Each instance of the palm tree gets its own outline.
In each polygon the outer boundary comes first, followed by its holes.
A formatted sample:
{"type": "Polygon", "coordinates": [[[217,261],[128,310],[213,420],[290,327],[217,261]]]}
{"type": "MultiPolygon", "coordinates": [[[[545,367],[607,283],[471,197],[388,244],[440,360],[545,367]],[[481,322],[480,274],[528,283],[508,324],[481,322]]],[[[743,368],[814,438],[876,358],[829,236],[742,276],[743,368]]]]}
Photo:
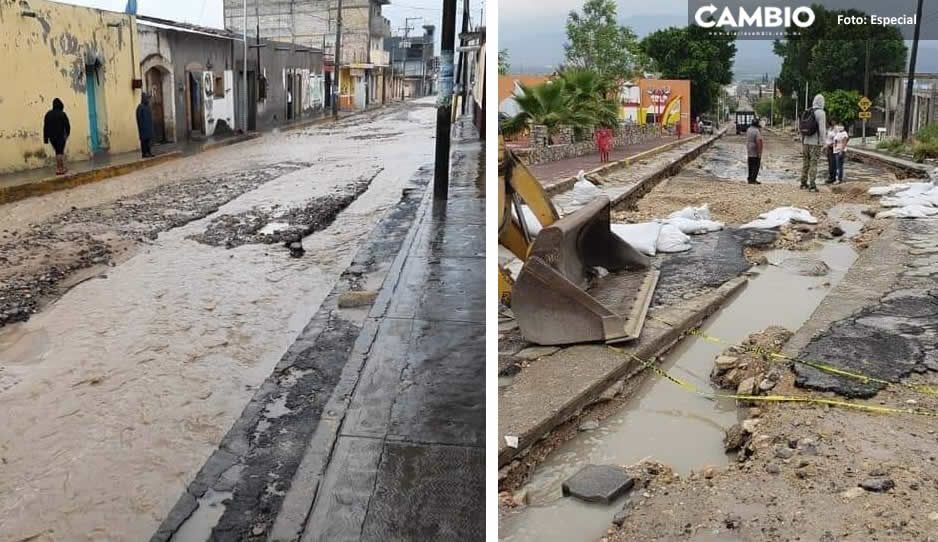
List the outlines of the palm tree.
{"type": "Polygon", "coordinates": [[[525,130],[531,125],[543,125],[547,127],[549,135],[553,134],[560,125],[566,124],[570,117],[570,112],[563,89],[563,82],[558,80],[531,86],[520,84],[521,92],[513,96],[521,112],[513,117],[504,120],[501,125],[503,133],[507,136],[517,135],[525,130]]]}
{"type": "Polygon", "coordinates": [[[590,122],[576,127],[580,129],[598,127],[596,126],[612,128],[618,125],[618,107],[616,101],[610,97],[615,91],[615,86],[612,81],[591,70],[575,68],[569,68],[560,73],[560,77],[564,84],[564,90],[570,105],[578,114],[590,122]]]}

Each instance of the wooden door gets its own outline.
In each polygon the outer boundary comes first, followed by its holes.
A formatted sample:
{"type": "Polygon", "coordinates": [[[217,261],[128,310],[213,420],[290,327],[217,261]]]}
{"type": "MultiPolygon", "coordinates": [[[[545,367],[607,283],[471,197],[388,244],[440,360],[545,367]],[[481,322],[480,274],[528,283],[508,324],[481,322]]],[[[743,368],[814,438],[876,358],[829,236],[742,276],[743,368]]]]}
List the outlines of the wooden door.
{"type": "Polygon", "coordinates": [[[147,91],[150,97],[150,106],[153,118],[154,138],[155,142],[166,142],[164,103],[163,98],[163,74],[158,68],[154,67],[147,71],[147,91]]]}

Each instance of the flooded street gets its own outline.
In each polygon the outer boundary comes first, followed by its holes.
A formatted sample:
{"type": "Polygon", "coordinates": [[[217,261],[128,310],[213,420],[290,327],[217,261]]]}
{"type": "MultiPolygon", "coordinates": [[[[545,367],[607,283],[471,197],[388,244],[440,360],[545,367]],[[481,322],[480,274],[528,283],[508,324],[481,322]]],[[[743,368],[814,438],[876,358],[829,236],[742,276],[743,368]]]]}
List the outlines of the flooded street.
{"type": "MultiPolygon", "coordinates": [[[[293,340],[313,315],[366,236],[417,169],[431,160],[435,111],[432,100],[421,100],[357,121],[278,134],[82,188],[17,203],[0,220],[2,229],[28,236],[31,229],[49,230],[63,245],[78,242],[60,232],[81,231],[96,239],[117,238],[130,247],[125,255],[78,268],[90,270],[88,278],[63,295],[47,299],[29,320],[0,328],[0,527],[4,540],[142,540],[148,538],[293,340]],[[131,199],[142,190],[167,190],[196,177],[208,179],[235,171],[270,170],[277,164],[291,164],[214,202],[221,205],[193,221],[179,220],[150,229],[135,221],[178,215],[176,201],[167,198],[165,207],[121,215],[122,223],[99,218],[114,216],[114,201],[131,199]],[[305,256],[293,259],[278,235],[285,230],[302,233],[305,256]],[[57,216],[73,207],[92,211],[96,219],[57,224],[57,216]],[[153,233],[153,240],[139,241],[132,235],[145,229],[153,233]],[[382,134],[380,146],[370,140],[382,134]]],[[[192,183],[192,198],[215,188],[192,183]]]]}

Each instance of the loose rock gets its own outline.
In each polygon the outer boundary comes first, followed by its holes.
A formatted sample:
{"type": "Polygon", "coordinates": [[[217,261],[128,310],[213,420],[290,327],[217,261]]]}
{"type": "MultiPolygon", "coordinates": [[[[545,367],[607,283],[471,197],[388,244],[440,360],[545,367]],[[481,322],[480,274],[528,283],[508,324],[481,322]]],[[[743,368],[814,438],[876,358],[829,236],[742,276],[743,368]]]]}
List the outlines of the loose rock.
{"type": "Polygon", "coordinates": [[[861,482],[859,486],[860,487],[867,491],[874,492],[885,492],[895,488],[895,482],[889,478],[871,478],[861,482]]]}

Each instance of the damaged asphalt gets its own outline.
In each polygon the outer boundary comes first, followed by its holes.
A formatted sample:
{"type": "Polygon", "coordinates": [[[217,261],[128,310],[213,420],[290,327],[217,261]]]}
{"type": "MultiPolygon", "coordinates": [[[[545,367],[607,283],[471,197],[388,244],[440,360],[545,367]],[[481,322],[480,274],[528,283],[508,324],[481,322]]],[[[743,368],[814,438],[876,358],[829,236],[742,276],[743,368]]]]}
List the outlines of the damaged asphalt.
{"type": "Polygon", "coordinates": [[[26,321],[46,302],[61,294],[70,276],[84,269],[106,265],[133,246],[155,240],[159,234],[203,218],[215,212],[225,203],[278,177],[312,166],[301,162],[284,162],[221,175],[201,177],[162,186],[106,204],[84,208],[73,208],[65,213],[33,225],[31,229],[22,232],[0,231],[0,327],[9,323],[26,321]]]}
{"type": "MultiPolygon", "coordinates": [[[[832,324],[828,329],[815,336],[799,353],[799,358],[822,362],[847,370],[895,383],[912,374],[938,370],[938,291],[935,280],[938,275],[938,220],[907,220],[896,223],[903,243],[909,247],[907,262],[896,262],[897,266],[905,263],[905,271],[901,272],[891,291],[874,304],[832,324]]],[[[801,364],[795,364],[796,386],[823,391],[828,391],[852,398],[871,398],[887,384],[835,376],[801,364]]]]}

